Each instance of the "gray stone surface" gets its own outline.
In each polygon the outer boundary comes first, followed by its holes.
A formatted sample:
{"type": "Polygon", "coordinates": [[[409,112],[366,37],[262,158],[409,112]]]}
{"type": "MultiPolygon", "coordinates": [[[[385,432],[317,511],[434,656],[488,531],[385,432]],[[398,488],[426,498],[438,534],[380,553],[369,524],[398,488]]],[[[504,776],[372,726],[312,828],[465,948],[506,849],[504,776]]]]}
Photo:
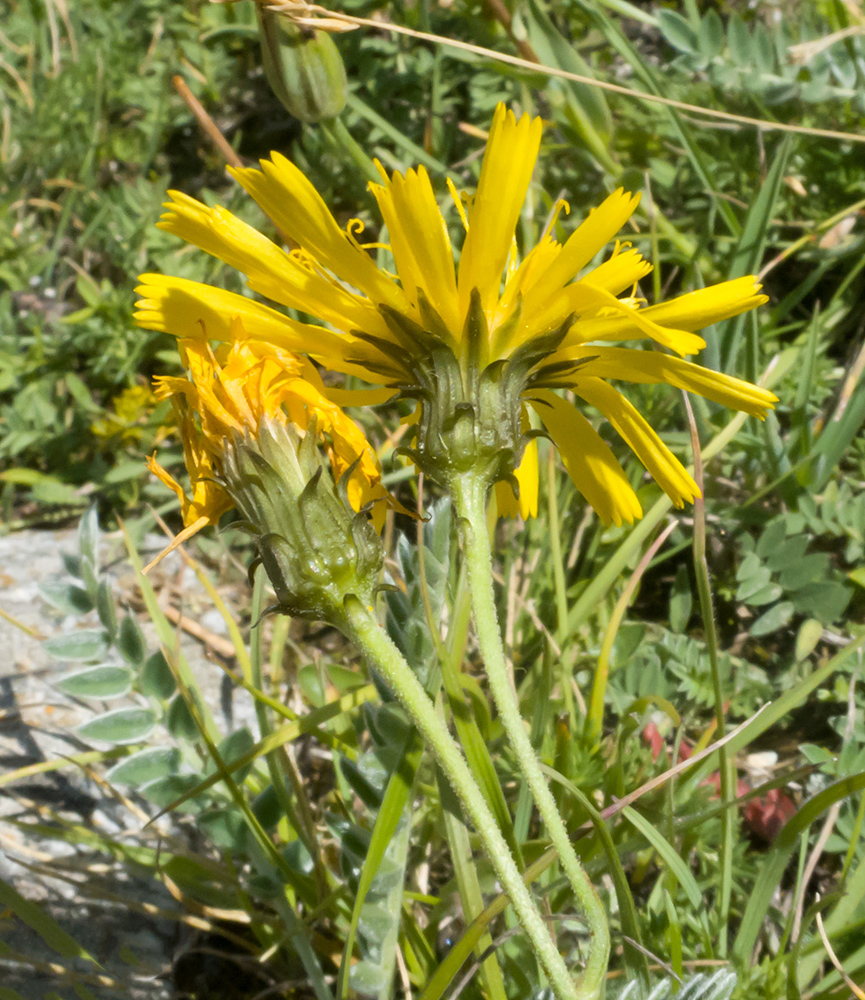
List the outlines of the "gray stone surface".
{"type": "MultiPolygon", "coordinates": [[[[152,908],[179,914],[181,907],[155,878],[135,878],[104,854],[63,840],[62,827],[72,824],[126,843],[155,843],[159,836],[186,837],[189,830],[167,818],[144,832],[143,802],[132,808],[73,764],[0,784],[0,877],[27,898],[44,906],[117,983],[106,988],[86,978],[83,982],[98,998],[121,995],[157,1000],[171,996],[171,962],[183,946],[184,930],[174,919],[161,919],[152,908]],[[58,837],[39,835],[28,823],[58,830],[58,837]]],[[[43,648],[41,639],[98,624],[95,611],[83,616],[63,616],[40,598],[41,585],[64,574],[62,554],[77,551],[75,530],[27,531],[0,536],[0,609],[7,617],[0,616],[0,778],[20,769],[93,748],[77,737],[76,728],[104,708],[122,706],[123,700],[104,705],[67,698],[52,683],[74,665],[57,660],[43,648]]],[[[33,931],[7,911],[0,913],[0,939],[13,954],[0,955],[0,983],[18,991],[25,1000],[40,1000],[49,991],[73,997],[74,980],[39,965],[57,961],[72,972],[93,974],[93,967],[80,960],[59,958],[33,931]]],[[[181,644],[220,727],[226,732],[245,724],[255,732],[253,708],[247,695],[234,692],[199,641],[182,634],[181,644]]],[[[217,635],[225,629],[195,578],[175,554],[153,576],[183,596],[183,612],[217,635]]],[[[134,579],[115,539],[108,538],[100,554],[119,593],[134,594],[134,579]]],[[[151,652],[158,647],[152,627],[139,615],[151,652]]],[[[153,538],[151,548],[157,551],[161,540],[153,538]]],[[[167,739],[157,732],[154,742],[167,739]]],[[[140,695],[126,700],[141,703],[140,695]]]]}

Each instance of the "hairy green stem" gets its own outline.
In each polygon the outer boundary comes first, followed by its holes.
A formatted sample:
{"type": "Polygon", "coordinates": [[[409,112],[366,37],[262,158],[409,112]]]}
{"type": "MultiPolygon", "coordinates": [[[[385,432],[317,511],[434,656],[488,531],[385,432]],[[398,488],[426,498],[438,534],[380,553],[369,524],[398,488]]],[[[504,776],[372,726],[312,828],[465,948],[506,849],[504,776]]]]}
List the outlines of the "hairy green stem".
{"type": "Polygon", "coordinates": [[[518,870],[502,834],[474,779],[458,746],[410,667],[371,612],[357,599],[349,598],[346,603],[342,625],[344,630],[386,680],[412,719],[454,790],[483,843],[487,856],[523,927],[529,936],[558,1000],[588,1000],[589,994],[579,991],[542,918],[518,870]]]}
{"type": "Polygon", "coordinates": [[[577,984],[579,1000],[592,1000],[602,994],[602,984],[608,965],[610,946],[608,924],[602,904],[579,861],[527,733],[508,671],[495,604],[492,570],[492,555],[486,523],[487,486],[480,477],[466,474],[453,479],[451,487],[456,512],[460,518],[478,637],[492,695],[522,773],[528,784],[561,863],[589,926],[592,936],[591,952],[585,969],[577,984]]]}
{"type": "MultiPolygon", "coordinates": [[[[688,395],[682,393],[689,422],[694,458],[694,476],[701,493],[694,501],[693,557],[696,581],[712,678],[717,739],[723,741],[726,733],[725,703],[720,673],[718,638],[714,613],[710,576],[706,553],[706,523],[703,487],[703,462],[696,422],[688,395]]],[[[733,847],[735,838],[735,811],[727,807],[722,814],[721,842],[720,889],[717,899],[720,917],[720,928],[717,940],[717,954],[726,958],[728,943],[728,932],[732,892],[733,847]]],[[[719,750],[720,791],[722,802],[729,807],[736,797],[736,783],[735,768],[723,743],[719,750]]]]}

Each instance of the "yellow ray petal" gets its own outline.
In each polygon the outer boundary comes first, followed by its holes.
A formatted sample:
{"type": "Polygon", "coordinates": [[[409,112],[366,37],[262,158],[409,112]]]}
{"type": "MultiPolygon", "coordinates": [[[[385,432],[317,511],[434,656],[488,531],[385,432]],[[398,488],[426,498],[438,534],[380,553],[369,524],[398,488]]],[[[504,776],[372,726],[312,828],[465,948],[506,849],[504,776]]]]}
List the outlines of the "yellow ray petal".
{"type": "MultiPolygon", "coordinates": [[[[583,279],[568,286],[546,304],[538,300],[536,290],[527,296],[524,305],[524,312],[530,325],[528,333],[554,328],[572,313],[579,317],[563,341],[564,347],[587,342],[586,325],[592,331],[591,323],[599,314],[608,325],[608,331],[603,339],[631,339],[634,327],[643,335],[682,355],[694,354],[706,346],[703,338],[692,332],[667,328],[646,317],[647,310],[640,309],[591,284],[590,279],[583,279]]],[[[595,333],[592,339],[601,339],[595,333]]]]}
{"type": "Polygon", "coordinates": [[[634,452],[652,476],[678,508],[700,495],[697,485],[684,467],[635,407],[615,389],[600,379],[591,377],[577,377],[573,383],[573,389],[583,399],[602,413],[634,452]]]}
{"type": "Polygon", "coordinates": [[[496,501],[496,505],[497,517],[501,518],[516,519],[520,514],[519,503],[515,495],[511,484],[505,479],[494,484],[494,494],[496,501]]]}
{"type": "Polygon", "coordinates": [[[616,253],[609,259],[585,275],[581,282],[601,289],[615,296],[632,286],[652,271],[652,264],[633,248],[616,253]]]}
{"type": "Polygon", "coordinates": [[[253,290],[281,304],[312,314],[342,330],[359,329],[381,336],[388,336],[387,327],[371,302],[343,288],[340,284],[287,253],[258,231],[219,206],[209,207],[180,192],[169,191],[173,200],[165,205],[168,210],[157,225],[245,273],[253,290]]]}
{"type": "Polygon", "coordinates": [[[538,276],[533,288],[541,301],[557,292],[573,279],[618,232],[633,213],[639,202],[641,196],[619,189],[604,200],[601,205],[591,210],[583,223],[576,229],[563,246],[554,263],[538,276]]]}
{"type": "Polygon", "coordinates": [[[520,516],[525,520],[531,517],[537,517],[538,513],[539,475],[538,447],[537,439],[533,439],[526,446],[523,458],[520,465],[514,474],[520,486],[519,507],[520,516]]]}
{"type": "Polygon", "coordinates": [[[733,317],[767,302],[769,297],[760,293],[761,285],[754,276],[749,275],[685,294],[669,301],[646,308],[643,315],[660,324],[686,330],[698,330],[720,321],[733,317]]]}
{"type": "Polygon", "coordinates": [[[205,449],[203,440],[189,417],[179,407],[176,411],[181,425],[185,464],[190,477],[192,495],[188,496],[178,482],[152,456],[147,459],[148,469],[179,497],[184,525],[188,527],[205,520],[207,524],[216,525],[223,513],[233,508],[234,504],[226,490],[216,482],[212,458],[205,449]]]}
{"type": "Polygon", "coordinates": [[[298,358],[301,367],[303,378],[310,383],[328,400],[341,408],[371,406],[379,405],[391,399],[397,394],[398,390],[392,388],[372,389],[347,389],[325,384],[317,368],[304,357],[298,358]]]}
{"type": "Polygon", "coordinates": [[[643,515],[640,503],[621,467],[610,449],[583,415],[571,404],[549,390],[538,390],[528,399],[540,417],[562,457],[565,467],[576,487],[607,525],[614,523],[619,526],[625,521],[631,523],[643,515]]]}
{"type": "Polygon", "coordinates": [[[466,314],[473,288],[479,289],[482,305],[490,320],[499,295],[502,276],[510,251],[517,221],[523,204],[539,150],[542,128],[541,119],[523,115],[518,123],[513,113],[500,104],[496,110],[484,156],[478,188],[468,208],[468,231],[460,258],[458,281],[461,316],[466,314]]]}
{"type": "Polygon", "coordinates": [[[341,229],[314,186],[298,168],[279,153],[273,153],[270,161],[261,160],[261,171],[254,168],[228,169],[231,174],[255,200],[280,229],[316,258],[326,268],[361,291],[376,303],[385,303],[396,309],[405,309],[406,301],[402,292],[386,274],[378,269],[371,257],[341,229]]]}
{"type": "Polygon", "coordinates": [[[515,495],[510,481],[504,480],[495,484],[498,516],[512,518],[521,517],[524,521],[531,517],[537,517],[538,510],[539,477],[537,440],[533,439],[526,445],[522,461],[514,473],[519,486],[519,500],[515,495]]]}
{"type": "MultiPolygon", "coordinates": [[[[145,576],[166,557],[204,528],[211,524],[209,518],[202,516],[192,523],[188,525],[178,533],[166,547],[143,568],[142,572],[145,576]]],[[[154,466],[158,464],[153,459],[154,466]]]]}
{"type": "Polygon", "coordinates": [[[355,374],[366,381],[379,382],[379,376],[362,367],[364,360],[373,363],[385,360],[379,351],[363,342],[320,327],[292,320],[278,312],[251,299],[208,285],[184,279],[146,273],[139,278],[142,284],[135,289],[141,297],[133,317],[136,323],[144,328],[169,333],[179,338],[206,336],[210,340],[231,341],[234,321],[239,318],[250,338],[262,340],[293,352],[308,354],[327,367],[342,372],[355,374]]]}
{"type": "MultiPolygon", "coordinates": [[[[530,287],[538,274],[543,272],[557,256],[562,248],[548,236],[544,236],[540,242],[528,252],[513,274],[508,277],[504,290],[490,325],[491,335],[501,328],[513,313],[525,287],[530,287]]],[[[506,356],[508,352],[518,341],[518,331],[512,330],[510,336],[502,338],[501,334],[493,340],[492,356],[506,356]]]]}
{"type": "Polygon", "coordinates": [[[386,226],[399,277],[408,298],[417,306],[417,289],[421,289],[451,331],[459,332],[459,316],[452,248],[445,223],[434,194],[428,174],[423,166],[406,172],[405,176],[395,172],[390,179],[378,163],[384,185],[369,184],[376,199],[386,226]]]}
{"type": "MultiPolygon", "coordinates": [[[[746,276],[703,289],[694,291],[667,302],[641,309],[640,316],[663,327],[674,326],[683,331],[694,331],[740,314],[768,301],[768,297],[759,293],[760,286],[753,276],[746,276]]],[[[633,319],[623,314],[586,320],[579,328],[579,340],[583,342],[598,340],[627,340],[640,336],[641,328],[633,319]]]]}
{"type": "Polygon", "coordinates": [[[580,369],[580,375],[589,375],[604,379],[641,383],[666,383],[681,389],[694,392],[725,406],[742,411],[762,419],[768,409],[773,409],[777,398],[773,393],[747,382],[672,356],[650,351],[590,346],[584,346],[561,351],[551,357],[550,361],[584,358],[590,359],[580,369]]]}

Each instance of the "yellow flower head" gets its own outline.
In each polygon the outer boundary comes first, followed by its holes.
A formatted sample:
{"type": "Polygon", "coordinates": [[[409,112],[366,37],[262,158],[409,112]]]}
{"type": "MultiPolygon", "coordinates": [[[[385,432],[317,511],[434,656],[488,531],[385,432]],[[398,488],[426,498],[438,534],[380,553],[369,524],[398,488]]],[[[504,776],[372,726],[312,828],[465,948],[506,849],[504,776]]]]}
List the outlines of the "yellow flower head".
{"type": "MultiPolygon", "coordinates": [[[[327,391],[313,365],[283,349],[248,339],[240,321],[234,320],[232,342],[214,351],[203,335],[181,340],[179,346],[187,377],[158,377],[156,396],[173,400],[192,489],[190,496],[152,456],[148,463],[152,472],[179,496],[185,527],[182,540],[206,525],[214,524],[235,504],[231,479],[226,474],[227,453],[241,441],[257,442],[263,426],[292,427],[301,438],[312,432],[325,452],[336,483],[343,480],[349,502],[356,512],[373,503],[375,520],[380,524],[391,497],[381,483],[378,459],[361,431],[336,403],[326,397],[327,391]]],[[[299,469],[297,493],[306,485],[299,469]]]]}
{"type": "Polygon", "coordinates": [[[466,233],[457,267],[446,225],[425,168],[389,175],[380,166],[381,184],[371,185],[387,229],[397,276],[381,271],[355,234],[359,223],[342,230],[309,180],[288,160],[276,153],[258,168],[233,169],[232,174],[299,249],[287,252],[220,207],[210,208],[176,191],[160,226],[246,273],[250,289],[278,303],[318,317],[328,326],[305,324],[251,299],[194,282],[156,275],[143,275],[136,319],[142,326],[184,337],[202,328],[214,339],[230,340],[233,317],[240,317],[249,337],[309,357],[323,365],[387,388],[367,393],[364,402],[384,401],[398,389],[420,401],[419,457],[453,429],[441,412],[430,425],[431,396],[449,391],[445,404],[462,419],[456,448],[486,447],[490,460],[490,480],[506,479],[516,469],[522,515],[534,513],[537,494],[536,455],[526,408],[533,407],[559,451],[576,486],[606,523],[632,521],[641,514],[640,504],[613,452],[585,417],[558,392],[568,389],[605,416],[678,507],[698,495],[695,482],[643,417],[610,382],[667,383],[762,418],[777,399],[772,393],[683,359],[706,345],[695,331],[766,302],[754,277],[736,279],[648,307],[636,292],[637,283],[652,269],[636,250],[617,242],[605,262],[582,273],[634,213],[639,197],[618,189],[588,215],[563,244],[553,238],[551,224],[536,246],[518,260],[514,233],[541,144],[541,120],[524,115],[519,120],[501,104],[496,110],[476,193],[464,202],[451,185],[451,193],[466,233]],[[645,339],[650,349],[609,345],[645,339]]]}

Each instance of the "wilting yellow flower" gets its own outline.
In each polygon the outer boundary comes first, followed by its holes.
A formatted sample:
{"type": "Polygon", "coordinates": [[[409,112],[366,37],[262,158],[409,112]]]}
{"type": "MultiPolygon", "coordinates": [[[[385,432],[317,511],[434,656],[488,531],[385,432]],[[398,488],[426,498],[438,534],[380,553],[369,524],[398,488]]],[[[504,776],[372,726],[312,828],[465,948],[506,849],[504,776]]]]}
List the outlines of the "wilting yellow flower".
{"type": "MultiPolygon", "coordinates": [[[[293,428],[302,436],[312,431],[326,453],[335,483],[346,477],[346,494],[354,511],[373,503],[379,524],[391,497],[381,483],[378,459],[361,431],[336,403],[325,397],[326,390],[312,363],[277,347],[248,339],[240,321],[235,320],[232,342],[215,352],[203,336],[181,339],[179,346],[187,377],[158,377],[156,394],[159,399],[172,398],[184,448],[185,462],[191,483],[191,496],[152,456],[147,463],[152,472],[179,496],[185,528],[174,544],[186,539],[206,525],[214,524],[235,504],[231,482],[225,471],[227,452],[239,442],[256,441],[264,424],[293,428]]],[[[297,493],[307,484],[299,480],[297,493]]]]}
{"type": "Polygon", "coordinates": [[[447,411],[464,418],[457,444],[468,458],[483,451],[490,481],[507,479],[517,466],[522,514],[534,513],[537,499],[537,459],[526,408],[531,405],[559,451],[576,486],[606,523],[632,521],[642,513],[639,502],[613,452],[584,415],[558,392],[567,389],[601,412],[678,507],[699,493],[693,479],[644,418],[609,382],[667,383],[762,418],[777,398],[770,392],[682,359],[706,346],[695,330],[737,315],[766,301],[754,276],[743,277],[646,307],[635,288],[652,266],[627,244],[616,243],[608,260],[578,277],[634,213],[639,197],[618,189],[593,211],[562,245],[552,237],[552,223],[536,245],[518,261],[515,229],[539,151],[542,121],[524,115],[519,121],[500,104],[495,114],[476,193],[465,201],[449,186],[466,234],[456,268],[448,231],[425,168],[389,175],[379,166],[382,183],[370,185],[386,225],[397,277],[379,269],[357,236],[358,222],[342,230],[307,177],[282,155],[232,174],[299,249],[286,251],[220,207],[210,208],[176,191],[160,226],[246,273],[250,289],[280,304],[320,318],[328,327],[299,322],[252,299],[190,281],[157,275],[143,275],[136,318],[139,325],[185,337],[203,329],[211,339],[230,340],[233,319],[240,317],[249,336],[309,357],[323,365],[386,388],[368,392],[362,402],[382,402],[398,390],[419,400],[418,456],[436,471],[455,453],[453,441],[446,441],[445,455],[428,456],[451,431],[447,411]],[[609,345],[647,338],[650,349],[609,345]]]}

